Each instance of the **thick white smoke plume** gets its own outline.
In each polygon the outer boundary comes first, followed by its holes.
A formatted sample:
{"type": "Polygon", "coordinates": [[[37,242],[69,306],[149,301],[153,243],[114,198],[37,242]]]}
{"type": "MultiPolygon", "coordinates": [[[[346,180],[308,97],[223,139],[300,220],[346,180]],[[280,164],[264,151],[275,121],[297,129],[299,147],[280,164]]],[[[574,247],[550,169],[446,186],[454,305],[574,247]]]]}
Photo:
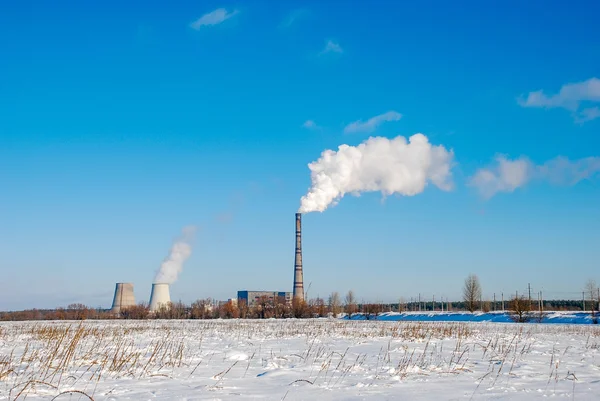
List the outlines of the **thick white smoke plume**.
{"type": "Polygon", "coordinates": [[[191,243],[197,228],[193,226],[183,228],[181,236],[174,242],[169,254],[162,263],[160,268],[155,277],[154,283],[166,283],[171,284],[176,281],[185,261],[191,256],[192,248],[191,243]]]}
{"type": "Polygon", "coordinates": [[[348,193],[358,196],[362,192],[380,191],[384,196],[395,194],[410,196],[421,193],[429,181],[442,190],[449,190],[453,187],[451,173],[453,153],[442,146],[432,146],[425,135],[419,133],[410,137],[408,141],[402,135],[392,139],[381,137],[372,137],[357,146],[341,145],[337,151],[331,150],[324,151],[318,160],[309,164],[312,184],[308,192],[301,200],[300,213],[307,213],[317,211],[322,212],[331,204],[335,205],[348,193]]]}

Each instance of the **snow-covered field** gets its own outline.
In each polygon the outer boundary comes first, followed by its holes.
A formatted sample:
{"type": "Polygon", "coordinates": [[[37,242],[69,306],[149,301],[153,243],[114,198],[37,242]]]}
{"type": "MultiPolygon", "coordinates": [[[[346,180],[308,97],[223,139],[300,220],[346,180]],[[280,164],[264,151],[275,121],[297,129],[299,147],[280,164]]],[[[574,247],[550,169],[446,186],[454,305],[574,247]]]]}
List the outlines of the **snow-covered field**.
{"type": "Polygon", "coordinates": [[[319,320],[131,321],[36,322],[0,324],[0,399],[80,400],[235,400],[244,399],[279,400],[379,400],[392,399],[415,400],[526,400],[552,398],[570,400],[600,400],[600,328],[594,325],[528,325],[461,322],[384,322],[317,319],[319,320]]]}
{"type": "MultiPolygon", "coordinates": [[[[376,320],[393,321],[417,321],[440,322],[486,322],[507,323],[514,322],[509,312],[490,312],[486,313],[480,312],[471,313],[469,312],[444,312],[437,311],[433,312],[389,312],[383,313],[377,316],[376,320]]],[[[533,311],[530,315],[530,321],[533,322],[559,324],[593,324],[598,321],[598,314],[594,315],[590,312],[579,312],[553,311],[540,313],[533,311]]],[[[352,316],[352,320],[366,320],[365,316],[360,314],[356,314],[352,316]]]]}

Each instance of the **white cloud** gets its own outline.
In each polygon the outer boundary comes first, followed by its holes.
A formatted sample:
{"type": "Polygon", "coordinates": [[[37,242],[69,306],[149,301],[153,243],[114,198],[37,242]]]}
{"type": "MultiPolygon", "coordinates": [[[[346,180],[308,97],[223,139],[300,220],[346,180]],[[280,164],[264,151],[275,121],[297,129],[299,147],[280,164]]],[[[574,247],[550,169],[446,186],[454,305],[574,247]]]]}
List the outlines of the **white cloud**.
{"type": "Polygon", "coordinates": [[[511,160],[502,155],[496,157],[494,166],[477,170],[474,176],[470,178],[469,185],[477,188],[482,196],[489,199],[500,192],[512,192],[533,180],[546,181],[556,185],[574,185],[583,180],[591,178],[600,171],[600,157],[590,157],[572,161],[561,156],[550,160],[541,165],[534,165],[526,156],[511,160]]]}
{"type": "Polygon", "coordinates": [[[563,108],[572,112],[576,121],[581,123],[587,121],[600,117],[600,111],[597,107],[585,108],[579,111],[582,102],[600,102],[600,79],[594,77],[585,81],[563,85],[557,94],[547,95],[541,90],[531,92],[525,97],[521,96],[518,100],[519,105],[523,107],[554,108],[563,108]]]}
{"type": "Polygon", "coordinates": [[[361,120],[356,121],[351,123],[344,128],[344,133],[369,133],[373,132],[376,128],[384,122],[397,121],[401,119],[402,115],[395,111],[389,111],[385,113],[371,118],[365,122],[361,120]]]}
{"type": "Polygon", "coordinates": [[[307,128],[305,129],[316,130],[321,129],[321,127],[316,124],[313,120],[308,120],[303,123],[302,127],[307,128]]]}
{"type": "Polygon", "coordinates": [[[219,8],[209,13],[205,14],[194,22],[190,24],[190,27],[197,30],[204,26],[210,26],[217,25],[232,17],[238,13],[238,10],[234,10],[229,12],[224,8],[219,8]]]}
{"type": "Polygon", "coordinates": [[[325,45],[324,49],[322,50],[320,54],[333,53],[343,53],[343,49],[341,47],[338,43],[331,40],[328,40],[325,45]]]}
{"type": "Polygon", "coordinates": [[[526,158],[522,157],[515,160],[509,160],[504,156],[500,155],[496,157],[496,165],[492,167],[488,168],[479,169],[470,180],[469,185],[477,187],[483,197],[490,198],[499,192],[512,192],[516,189],[524,185],[531,179],[533,167],[530,161],[526,158]]]}

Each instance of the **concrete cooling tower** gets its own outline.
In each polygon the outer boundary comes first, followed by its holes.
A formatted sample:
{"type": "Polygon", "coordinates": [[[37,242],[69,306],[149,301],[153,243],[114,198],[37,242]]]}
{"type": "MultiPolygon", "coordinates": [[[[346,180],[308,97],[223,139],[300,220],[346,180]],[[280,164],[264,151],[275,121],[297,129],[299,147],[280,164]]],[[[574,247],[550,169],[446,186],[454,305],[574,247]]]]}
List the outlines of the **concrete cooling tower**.
{"type": "Polygon", "coordinates": [[[152,286],[152,290],[150,300],[150,305],[149,307],[151,312],[155,312],[159,310],[161,306],[166,306],[170,303],[169,284],[165,283],[154,283],[152,286]]]}
{"type": "Polygon", "coordinates": [[[131,283],[117,283],[116,285],[112,307],[110,312],[117,314],[124,308],[135,306],[135,302],[133,284],[131,283]]]}

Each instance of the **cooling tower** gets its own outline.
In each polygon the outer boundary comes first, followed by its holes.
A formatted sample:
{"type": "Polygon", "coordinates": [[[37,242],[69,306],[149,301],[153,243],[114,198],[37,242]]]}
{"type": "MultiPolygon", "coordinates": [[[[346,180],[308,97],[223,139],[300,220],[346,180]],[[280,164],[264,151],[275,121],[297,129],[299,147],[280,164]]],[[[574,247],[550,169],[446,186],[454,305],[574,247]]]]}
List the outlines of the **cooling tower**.
{"type": "Polygon", "coordinates": [[[170,303],[169,284],[165,283],[154,283],[152,286],[152,290],[150,300],[150,304],[149,308],[151,312],[155,312],[160,309],[161,305],[166,307],[170,303]]]}
{"type": "Polygon", "coordinates": [[[112,313],[119,314],[122,309],[128,307],[135,306],[134,292],[132,283],[117,283],[116,285],[113,302],[111,310],[112,313]]]}
{"type": "Polygon", "coordinates": [[[304,300],[303,276],[302,255],[301,230],[301,213],[296,213],[296,235],[295,254],[294,275],[294,279],[293,298],[299,300],[304,300]]]}

